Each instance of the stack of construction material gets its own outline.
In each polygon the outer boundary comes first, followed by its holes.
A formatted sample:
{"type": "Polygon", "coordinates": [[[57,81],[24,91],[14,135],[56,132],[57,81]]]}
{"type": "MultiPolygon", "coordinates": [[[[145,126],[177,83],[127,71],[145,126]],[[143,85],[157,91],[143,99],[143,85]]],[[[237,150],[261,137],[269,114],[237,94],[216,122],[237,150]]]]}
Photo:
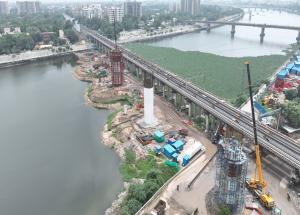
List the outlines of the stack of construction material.
{"type": "Polygon", "coordinates": [[[158,130],[154,132],[154,139],[159,143],[161,143],[165,141],[164,135],[165,134],[160,131],[158,130]]]}

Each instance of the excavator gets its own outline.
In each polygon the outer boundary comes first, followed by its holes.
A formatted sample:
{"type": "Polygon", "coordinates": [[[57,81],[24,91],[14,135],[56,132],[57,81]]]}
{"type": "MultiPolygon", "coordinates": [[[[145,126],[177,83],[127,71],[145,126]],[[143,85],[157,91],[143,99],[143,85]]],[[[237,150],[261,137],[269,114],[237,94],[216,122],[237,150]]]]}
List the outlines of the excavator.
{"type": "Polygon", "coordinates": [[[263,206],[270,210],[274,208],[275,207],[275,203],[270,193],[266,192],[267,183],[264,181],[261,162],[260,147],[257,140],[257,135],[256,124],[254,108],[252,90],[250,71],[250,62],[245,62],[246,68],[247,66],[248,79],[250,98],[251,104],[251,108],[253,125],[254,139],[255,149],[256,163],[256,167],[255,176],[252,178],[246,181],[246,185],[247,187],[259,200],[263,206]]]}

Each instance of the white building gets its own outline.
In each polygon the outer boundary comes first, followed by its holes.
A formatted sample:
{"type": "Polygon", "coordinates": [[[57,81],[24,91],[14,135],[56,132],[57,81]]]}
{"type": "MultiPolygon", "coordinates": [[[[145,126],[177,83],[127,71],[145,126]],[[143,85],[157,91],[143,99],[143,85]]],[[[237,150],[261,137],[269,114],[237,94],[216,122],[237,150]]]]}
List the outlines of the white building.
{"type": "Polygon", "coordinates": [[[64,35],[64,31],[63,30],[59,30],[59,37],[60,39],[64,39],[66,37],[64,35]]]}
{"type": "Polygon", "coordinates": [[[21,31],[20,27],[15,27],[14,32],[15,33],[21,33],[21,31]]]}
{"type": "Polygon", "coordinates": [[[5,28],[3,29],[4,35],[6,34],[10,34],[11,33],[10,28],[5,28]]]}
{"type": "Polygon", "coordinates": [[[86,6],[81,9],[81,15],[89,19],[96,18],[101,18],[99,19],[103,18],[103,10],[101,4],[94,4],[92,5],[86,6]]]}
{"type": "Polygon", "coordinates": [[[124,16],[124,12],[123,8],[119,7],[109,7],[111,8],[107,8],[107,15],[109,19],[109,22],[112,23],[113,23],[115,19],[116,22],[122,22],[124,16]]]}

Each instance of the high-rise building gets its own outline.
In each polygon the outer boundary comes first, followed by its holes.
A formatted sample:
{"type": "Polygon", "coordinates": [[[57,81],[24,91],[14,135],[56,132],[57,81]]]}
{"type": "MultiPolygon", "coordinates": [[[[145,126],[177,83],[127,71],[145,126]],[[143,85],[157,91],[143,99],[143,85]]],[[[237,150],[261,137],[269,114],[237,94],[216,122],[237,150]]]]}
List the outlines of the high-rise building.
{"type": "Polygon", "coordinates": [[[191,15],[196,16],[200,14],[200,6],[201,0],[181,0],[181,12],[186,14],[190,14],[191,15]]]}
{"type": "Polygon", "coordinates": [[[141,4],[142,4],[141,2],[133,1],[126,1],[128,2],[124,2],[123,6],[124,10],[124,14],[127,15],[131,16],[140,17],[142,16],[142,9],[141,4]]]}
{"type": "Polygon", "coordinates": [[[109,19],[109,22],[112,23],[113,23],[115,19],[116,22],[120,22],[122,21],[124,16],[124,12],[123,8],[119,7],[109,7],[111,8],[107,8],[107,15],[109,19]]]}
{"type": "Polygon", "coordinates": [[[41,10],[41,3],[38,1],[18,1],[16,2],[17,6],[18,14],[28,14],[39,13],[41,10]]]}
{"type": "Polygon", "coordinates": [[[5,15],[9,14],[9,12],[8,1],[0,1],[0,15],[5,15]]]}

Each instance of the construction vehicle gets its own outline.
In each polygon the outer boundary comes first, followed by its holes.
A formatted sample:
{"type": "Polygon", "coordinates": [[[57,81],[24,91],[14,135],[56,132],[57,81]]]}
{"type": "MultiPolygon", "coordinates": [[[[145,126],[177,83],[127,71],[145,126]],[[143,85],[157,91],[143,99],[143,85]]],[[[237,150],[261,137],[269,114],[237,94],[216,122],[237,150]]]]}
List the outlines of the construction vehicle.
{"type": "Polygon", "coordinates": [[[265,192],[267,184],[264,180],[262,170],[261,160],[260,153],[260,148],[257,139],[256,123],[255,116],[253,99],[250,72],[250,64],[251,63],[247,62],[245,64],[247,68],[248,78],[249,90],[251,105],[252,118],[253,124],[254,142],[255,146],[256,164],[256,168],[255,177],[250,179],[246,181],[246,185],[247,187],[259,200],[263,206],[270,210],[274,208],[275,204],[275,203],[270,193],[265,192]]]}

